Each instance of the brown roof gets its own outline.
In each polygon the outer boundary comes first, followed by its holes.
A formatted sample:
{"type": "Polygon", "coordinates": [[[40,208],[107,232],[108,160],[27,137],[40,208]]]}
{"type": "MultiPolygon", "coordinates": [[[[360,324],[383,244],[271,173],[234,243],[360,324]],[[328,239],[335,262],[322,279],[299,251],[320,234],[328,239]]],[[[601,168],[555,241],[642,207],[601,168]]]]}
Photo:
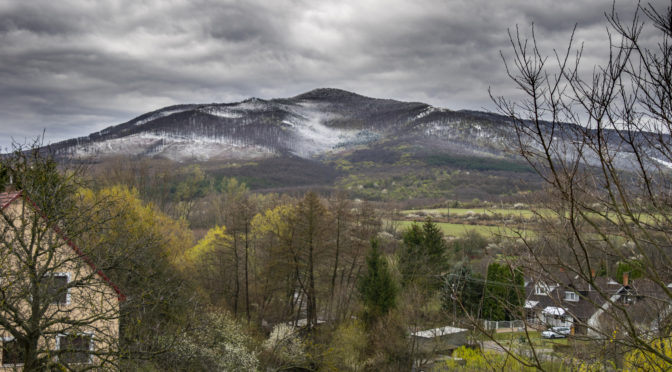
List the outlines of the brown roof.
{"type": "MultiPolygon", "coordinates": [[[[643,278],[630,281],[627,287],[608,277],[595,277],[591,285],[577,275],[562,273],[556,273],[556,275],[544,277],[538,275],[534,278],[528,278],[525,289],[526,293],[526,300],[535,302],[534,309],[542,309],[549,306],[560,307],[566,309],[568,313],[578,320],[586,321],[599,308],[614,295],[628,295],[637,297],[637,306],[629,305],[631,309],[630,313],[644,313],[635,309],[649,307],[658,309],[662,306],[669,307],[669,298],[661,286],[649,279],[643,278]],[[548,295],[536,295],[535,290],[535,284],[542,282],[552,289],[548,295]],[[575,292],[579,297],[579,301],[565,301],[565,291],[575,292]],[[663,304],[654,306],[657,303],[663,304]]],[[[660,313],[656,310],[655,314],[660,313]]]]}
{"type": "Polygon", "coordinates": [[[594,282],[597,286],[590,286],[575,276],[567,275],[557,275],[553,278],[537,279],[529,280],[526,284],[526,300],[536,302],[535,308],[542,309],[549,306],[565,308],[568,313],[578,320],[585,321],[613,295],[623,286],[608,278],[595,278],[594,282]],[[546,295],[539,295],[535,294],[535,286],[537,282],[542,282],[550,287],[551,291],[546,295]],[[564,293],[568,291],[574,292],[579,296],[579,301],[567,301],[564,293]]]}
{"type": "MultiPolygon", "coordinates": [[[[110,278],[105,275],[102,270],[98,269],[92,260],[61,231],[58,227],[54,227],[54,230],[69,247],[94,270],[98,276],[109,285],[117,294],[119,301],[126,301],[126,296],[116,284],[112,282],[110,278]]],[[[0,209],[4,209],[20,197],[22,197],[37,210],[41,209],[24,193],[20,191],[16,191],[14,192],[8,192],[0,193],[0,209]]],[[[43,218],[47,218],[43,214],[43,218]]]]}

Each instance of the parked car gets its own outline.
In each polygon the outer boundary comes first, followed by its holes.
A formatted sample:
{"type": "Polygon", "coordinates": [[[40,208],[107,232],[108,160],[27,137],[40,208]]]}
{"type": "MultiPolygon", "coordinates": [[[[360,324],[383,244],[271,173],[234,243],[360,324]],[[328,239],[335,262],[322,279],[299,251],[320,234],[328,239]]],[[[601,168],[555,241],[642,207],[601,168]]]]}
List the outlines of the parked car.
{"type": "Polygon", "coordinates": [[[570,335],[571,331],[570,327],[564,326],[556,326],[558,327],[553,327],[546,330],[541,333],[542,337],[551,339],[558,338],[564,338],[570,335]]]}

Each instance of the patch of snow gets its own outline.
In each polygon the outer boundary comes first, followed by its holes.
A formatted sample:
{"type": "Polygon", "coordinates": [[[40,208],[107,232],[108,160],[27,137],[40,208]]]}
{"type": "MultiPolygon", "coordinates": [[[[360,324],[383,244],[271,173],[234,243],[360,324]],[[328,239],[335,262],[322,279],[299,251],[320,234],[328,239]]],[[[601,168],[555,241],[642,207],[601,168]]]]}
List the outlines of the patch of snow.
{"type": "Polygon", "coordinates": [[[225,118],[231,118],[233,119],[238,118],[242,118],[244,115],[241,113],[224,107],[211,106],[199,109],[202,112],[214,116],[225,118]]]}
{"type": "Polygon", "coordinates": [[[672,163],[661,159],[656,158],[652,158],[653,160],[666,167],[672,169],[672,163]]]}
{"type": "Polygon", "coordinates": [[[436,111],[436,108],[432,107],[434,106],[430,106],[428,107],[417,115],[416,115],[415,119],[419,119],[423,118],[432,113],[436,111]]]}
{"type": "Polygon", "coordinates": [[[301,104],[293,107],[291,111],[296,115],[296,119],[292,121],[286,120],[282,122],[292,126],[294,133],[301,139],[292,144],[294,154],[303,157],[308,157],[321,154],[341,148],[346,148],[358,144],[369,142],[377,136],[369,131],[362,130],[335,128],[323,124],[329,120],[338,119],[337,115],[329,113],[325,113],[320,109],[321,103],[302,102],[301,104]]]}
{"type": "Polygon", "coordinates": [[[181,136],[170,133],[142,133],[121,138],[117,138],[89,144],[78,148],[75,152],[75,156],[80,157],[102,156],[114,154],[162,156],[175,161],[221,159],[251,159],[272,156],[273,151],[262,146],[245,144],[237,140],[226,137],[217,138],[201,136],[181,136]]]}
{"type": "Polygon", "coordinates": [[[415,120],[424,118],[425,117],[435,112],[446,112],[446,109],[432,106],[429,106],[421,112],[415,116],[415,120]]]}
{"type": "Polygon", "coordinates": [[[224,118],[233,118],[231,119],[243,118],[247,112],[263,111],[269,109],[269,104],[258,99],[253,98],[242,102],[230,105],[210,106],[199,108],[199,111],[207,114],[224,118]]]}
{"type": "Polygon", "coordinates": [[[256,98],[251,98],[251,99],[244,101],[232,106],[230,106],[236,110],[249,111],[261,111],[267,109],[269,105],[267,103],[260,100],[256,98]]]}
{"type": "Polygon", "coordinates": [[[166,110],[158,112],[144,119],[137,121],[134,125],[138,126],[157,119],[163,117],[182,112],[183,112],[188,110],[192,108],[182,108],[178,109],[166,110]]]}

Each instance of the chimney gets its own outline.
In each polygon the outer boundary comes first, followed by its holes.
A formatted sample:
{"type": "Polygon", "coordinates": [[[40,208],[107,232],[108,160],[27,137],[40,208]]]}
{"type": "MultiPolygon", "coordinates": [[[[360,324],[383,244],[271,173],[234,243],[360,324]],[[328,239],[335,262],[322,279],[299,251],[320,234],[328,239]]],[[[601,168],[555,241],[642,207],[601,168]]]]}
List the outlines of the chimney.
{"type": "Polygon", "coordinates": [[[4,192],[12,192],[17,191],[13,182],[13,178],[11,174],[10,173],[8,182],[4,185],[4,190],[1,191],[4,192]]]}
{"type": "Polygon", "coordinates": [[[596,277],[596,273],[594,269],[591,269],[591,278],[595,278],[596,277]]]}
{"type": "Polygon", "coordinates": [[[629,280],[629,272],[624,272],[623,275],[623,280],[622,282],[623,286],[628,286],[629,280]]]}

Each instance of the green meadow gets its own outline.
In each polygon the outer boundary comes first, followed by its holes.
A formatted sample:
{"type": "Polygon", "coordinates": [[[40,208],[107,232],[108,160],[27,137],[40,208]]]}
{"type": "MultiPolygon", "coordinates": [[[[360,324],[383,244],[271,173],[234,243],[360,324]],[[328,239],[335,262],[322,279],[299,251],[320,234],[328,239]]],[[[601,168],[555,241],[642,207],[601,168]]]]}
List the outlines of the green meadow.
{"type": "Polygon", "coordinates": [[[542,210],[518,209],[496,208],[437,208],[435,209],[428,209],[406,210],[401,211],[402,214],[416,214],[420,212],[427,214],[437,214],[459,216],[464,216],[472,213],[478,214],[491,215],[489,216],[499,215],[503,217],[507,217],[516,216],[529,219],[540,213],[545,216],[549,215],[553,212],[544,209],[542,210]]]}
{"type": "MultiPolygon", "coordinates": [[[[435,222],[436,225],[440,227],[445,236],[454,236],[458,237],[466,235],[469,232],[476,232],[484,236],[489,237],[499,236],[516,237],[518,236],[516,229],[500,226],[473,225],[465,224],[457,224],[451,223],[435,222]]],[[[402,230],[410,227],[413,223],[422,224],[422,222],[404,221],[395,221],[397,224],[397,229],[402,230]]],[[[520,232],[524,234],[531,234],[530,231],[521,230],[520,232]]]]}

